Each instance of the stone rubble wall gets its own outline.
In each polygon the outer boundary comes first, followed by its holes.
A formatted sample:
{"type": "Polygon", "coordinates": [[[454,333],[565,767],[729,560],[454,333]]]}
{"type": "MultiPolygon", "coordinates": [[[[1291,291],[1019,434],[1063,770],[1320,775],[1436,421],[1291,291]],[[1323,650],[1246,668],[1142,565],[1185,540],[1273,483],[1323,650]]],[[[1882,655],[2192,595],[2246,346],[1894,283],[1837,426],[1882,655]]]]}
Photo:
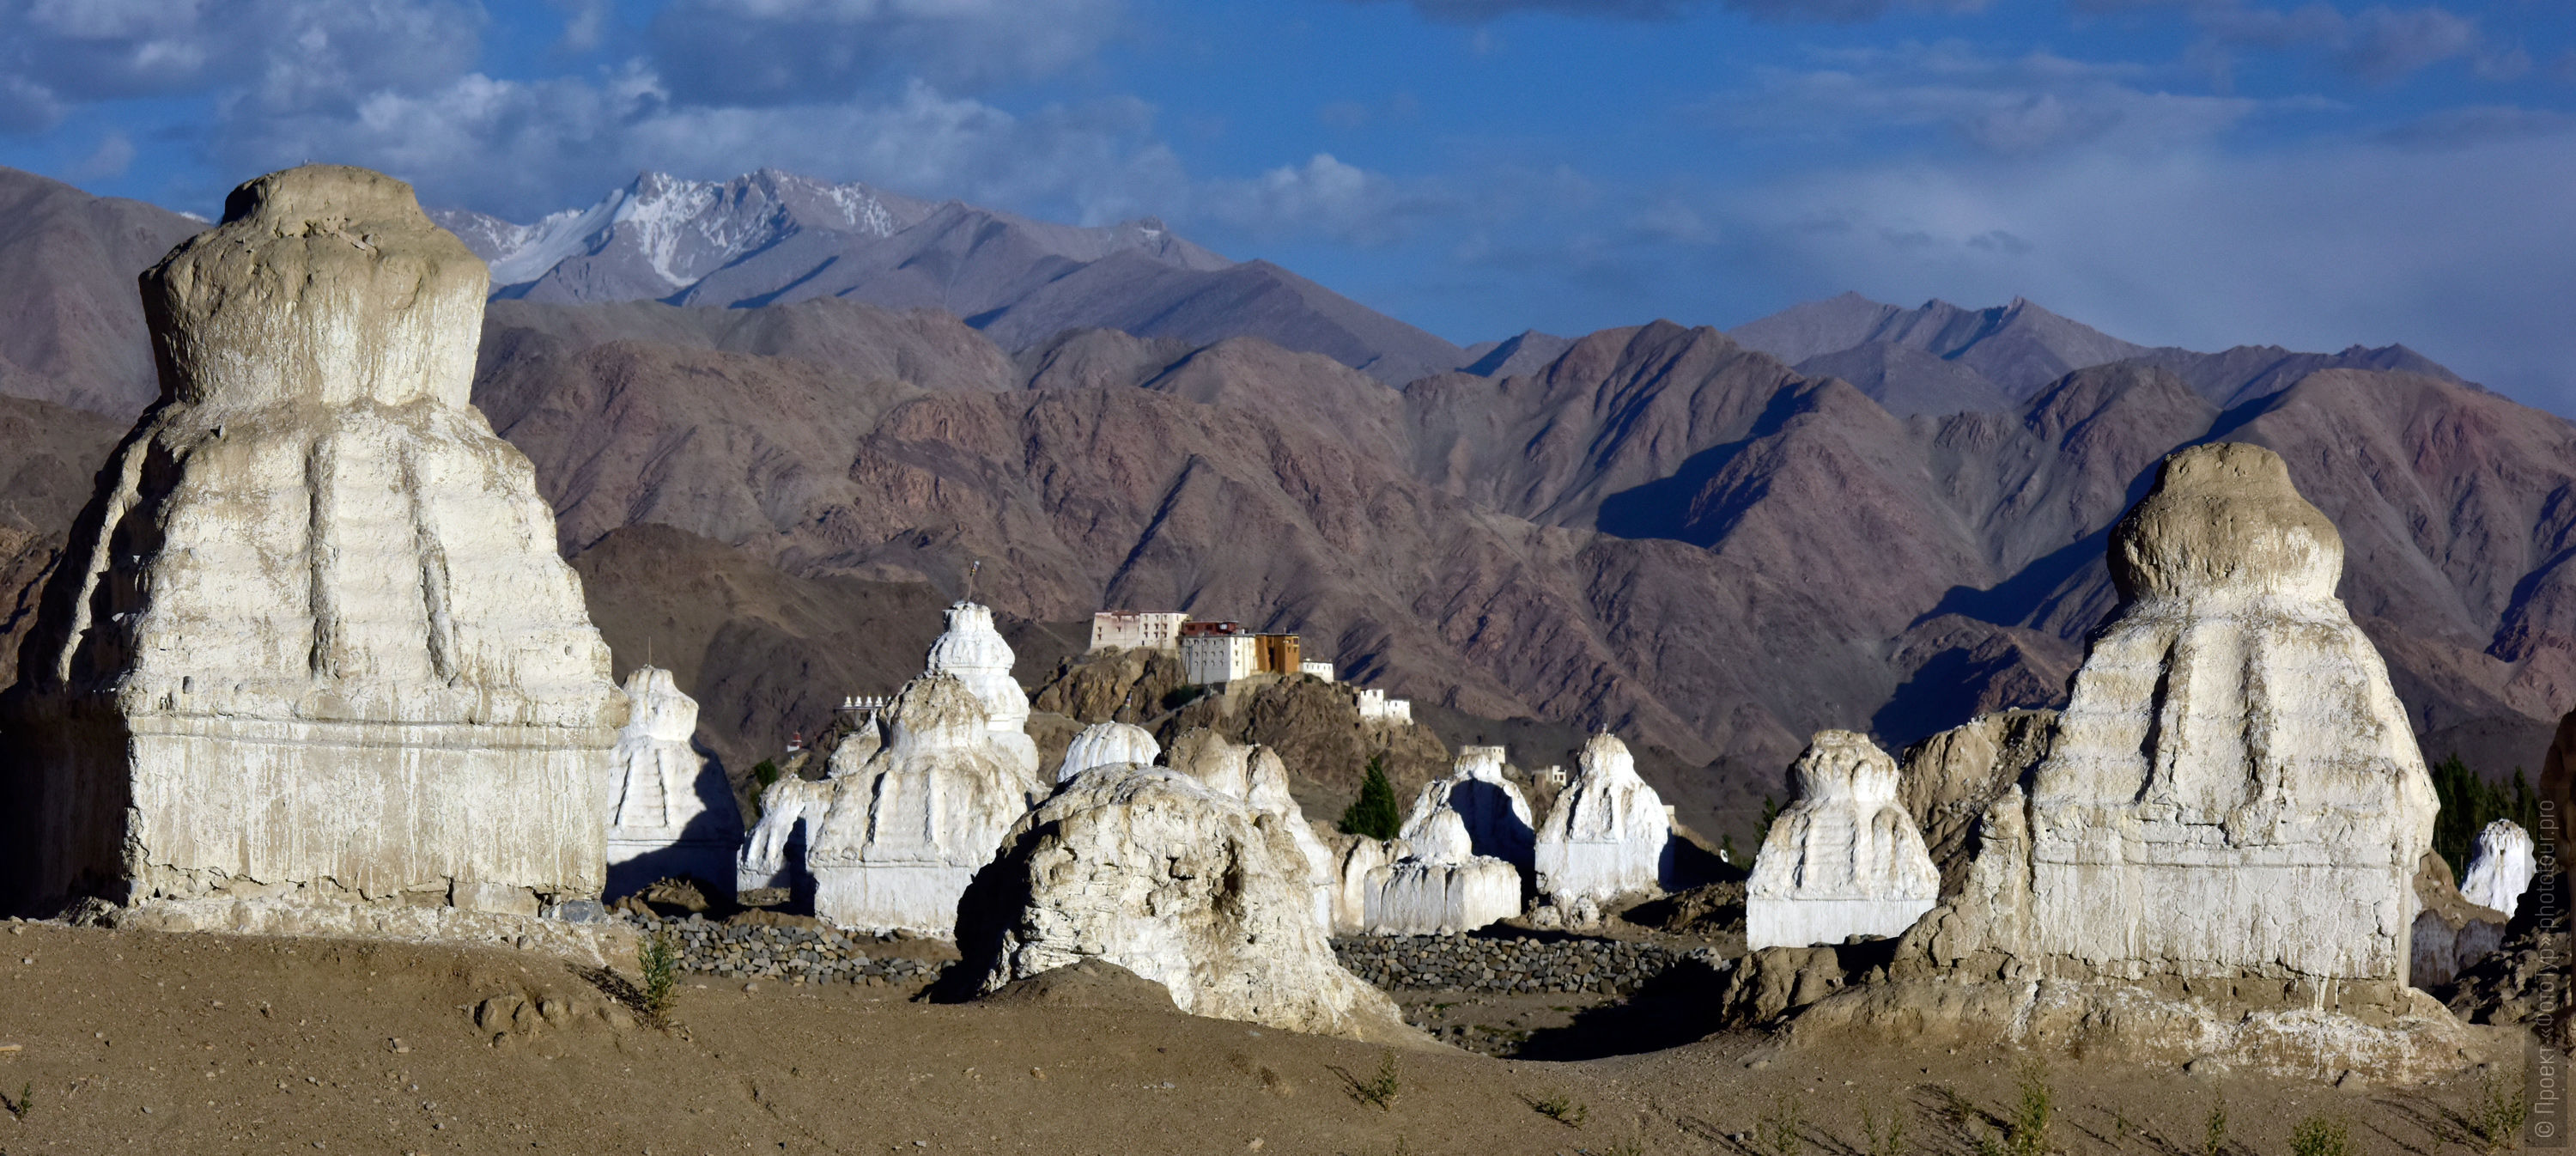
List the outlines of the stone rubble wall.
{"type": "MultiPolygon", "coordinates": [[[[1685,949],[1666,944],[1582,938],[1548,939],[1455,934],[1449,935],[1341,937],[1331,941],[1340,963],[1362,979],[1384,990],[1454,990],[1508,994],[1565,993],[1627,995],[1679,966],[1695,962],[1716,972],[1726,962],[1711,948],[1685,949]]],[[[695,917],[657,921],[623,914],[618,917],[647,935],[658,928],[676,937],[684,972],[726,979],[895,986],[917,985],[931,981],[948,963],[885,954],[892,941],[872,934],[800,927],[726,924],[695,917]]]]}
{"type": "Polygon", "coordinates": [[[1724,969],[1725,961],[1713,948],[1684,949],[1660,943],[1584,938],[1549,939],[1458,934],[1452,935],[1338,937],[1332,943],[1343,967],[1382,989],[1451,990],[1503,993],[1570,993],[1629,994],[1673,968],[1695,960],[1712,971],[1724,969]]]}
{"type": "Polygon", "coordinates": [[[658,928],[676,938],[683,972],[729,979],[766,979],[803,983],[848,983],[869,986],[899,986],[924,984],[946,966],[946,962],[876,954],[869,949],[894,942],[874,935],[799,927],[717,923],[698,918],[656,920],[622,916],[648,935],[658,928]]]}

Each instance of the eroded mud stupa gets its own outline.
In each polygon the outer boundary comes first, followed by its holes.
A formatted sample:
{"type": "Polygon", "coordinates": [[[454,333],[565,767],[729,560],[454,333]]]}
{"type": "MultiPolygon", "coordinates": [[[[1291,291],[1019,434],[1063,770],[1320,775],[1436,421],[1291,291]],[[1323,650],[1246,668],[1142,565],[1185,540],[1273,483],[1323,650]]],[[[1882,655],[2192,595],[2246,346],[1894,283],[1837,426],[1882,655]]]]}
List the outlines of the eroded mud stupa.
{"type": "Polygon", "coordinates": [[[1390,998],[1341,967],[1315,908],[1308,863],[1286,818],[1178,770],[1112,763],[1084,771],[1018,822],[960,905],[958,936],[964,970],[984,992],[1090,958],[1113,963],[1166,988],[1180,1011],[1307,1032],[1389,1042],[1420,1042],[1390,998]]]}
{"type": "Polygon", "coordinates": [[[1747,884],[1746,925],[1749,949],[1839,943],[1854,934],[1885,937],[1900,935],[1937,902],[1940,878],[1911,815],[1897,800],[1898,768],[1894,760],[1864,736],[1844,730],[1818,732],[1789,773],[1796,799],[1772,823],[1747,884]]]}
{"type": "Polygon", "coordinates": [[[1979,817],[1963,886],[1892,945],[1871,949],[1771,949],[1753,954],[1730,981],[1730,994],[1776,1016],[1834,985],[1790,983],[1792,973],[1839,966],[1835,981],[1864,980],[1797,1013],[1792,1030],[1811,1038],[1847,1029],[2020,1043],[2178,1062],[2209,1054],[2285,1072],[2411,1076],[2459,1063],[2464,1031],[2443,1007],[2407,985],[2416,878],[2437,809],[2431,782],[2380,657],[2334,595],[2343,553],[2334,525],[2297,493],[2279,456],[2249,444],[2195,446],[2166,458],[2152,491],[2115,527],[2107,561],[2122,602],[2094,639],[2044,756],[1979,817]]]}
{"type": "Polygon", "coordinates": [[[1519,872],[1506,860],[1476,854],[1467,826],[1459,812],[1445,807],[1432,811],[1404,842],[1411,852],[1392,863],[1369,870],[1362,927],[1370,934],[1428,935],[1472,931],[1521,913],[1522,881],[1519,872]]]}
{"type": "Polygon", "coordinates": [[[472,925],[459,913],[519,917],[599,896],[604,869],[600,784],[627,707],[527,462],[468,401],[489,273],[462,243],[424,218],[408,185],[362,169],[310,166],[258,178],[229,195],[223,224],[185,242],[140,279],[164,392],[110,459],[46,594],[5,704],[8,891],[19,909],[91,895],[143,909],[172,926],[427,935],[472,925]]]}
{"type": "Polygon", "coordinates": [[[2483,828],[2475,842],[2461,890],[2467,901],[2513,916],[2521,898],[2536,874],[2535,844],[2530,834],[2509,819],[2496,819],[2483,828]]]}
{"type": "Polygon", "coordinates": [[[942,936],[953,933],[957,901],[977,869],[991,860],[1005,834],[1043,792],[1013,752],[995,745],[980,698],[953,675],[928,674],[907,684],[883,718],[884,745],[856,770],[828,780],[830,802],[818,821],[808,819],[805,863],[815,886],[815,914],[839,926],[876,930],[899,929],[942,936]]]}
{"type": "Polygon", "coordinates": [[[1014,653],[996,629],[990,608],[967,600],[951,604],[946,613],[946,630],[934,643],[926,658],[926,674],[946,674],[962,682],[983,703],[988,731],[997,750],[1024,774],[1035,775],[1039,768],[1039,753],[1025,726],[1031,709],[1029,697],[1012,676],[1014,653]]]}
{"type": "Polygon", "coordinates": [[[1161,756],[1160,746],[1151,733],[1138,726],[1114,721],[1092,724],[1077,734],[1069,743],[1054,780],[1059,783],[1069,781],[1083,771],[1096,766],[1119,764],[1151,765],[1161,756]]]}
{"type": "Polygon", "coordinates": [[[1535,838],[1534,857],[1537,890],[1556,919],[1581,924],[1598,919],[1601,909],[1619,896],[1656,892],[1672,870],[1671,825],[1658,793],[1637,774],[1632,754],[1617,737],[1604,733],[1591,736],[1579,758],[1579,772],[1556,802],[1535,838]]]}
{"type": "Polygon", "coordinates": [[[2344,555],[2334,525],[2295,491],[2281,458],[2262,447],[2222,443],[2168,457],[2155,488],[2116,529],[2108,563],[2124,602],[2079,669],[2050,754],[2036,769],[2030,801],[2032,948],[2101,970],[2216,975],[2247,971],[2311,980],[2404,980],[2414,875],[2439,805],[2382,659],[2334,594],[2344,555]]]}
{"type": "Polygon", "coordinates": [[[630,722],[620,731],[607,778],[607,895],[612,898],[639,890],[663,877],[689,876],[719,887],[731,884],[743,829],[734,799],[720,767],[693,746],[699,705],[679,689],[670,671],[647,665],[631,671],[623,688],[630,704],[630,722]]]}
{"type": "Polygon", "coordinates": [[[1167,758],[1170,766],[1222,794],[1277,817],[1299,850],[1317,921],[1329,931],[1333,925],[1335,894],[1339,879],[1333,856],[1303,814],[1290,789],[1285,764],[1276,751],[1266,746],[1238,744],[1209,729],[1195,728],[1177,737],[1167,758]]]}
{"type": "Polygon", "coordinates": [[[1456,814],[1468,833],[1475,855],[1502,859],[1524,873],[1534,870],[1535,820],[1525,795],[1505,774],[1506,748],[1499,746],[1465,746],[1460,749],[1450,776],[1428,782],[1421,789],[1398,833],[1400,837],[1415,841],[1435,813],[1445,809],[1456,814]]]}

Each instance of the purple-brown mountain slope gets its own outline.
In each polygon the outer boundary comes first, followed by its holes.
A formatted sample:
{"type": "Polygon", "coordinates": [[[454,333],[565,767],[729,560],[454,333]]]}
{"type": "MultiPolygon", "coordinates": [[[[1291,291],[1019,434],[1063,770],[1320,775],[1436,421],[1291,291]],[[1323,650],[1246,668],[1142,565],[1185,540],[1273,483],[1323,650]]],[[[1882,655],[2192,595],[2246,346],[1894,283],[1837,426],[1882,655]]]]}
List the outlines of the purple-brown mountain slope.
{"type": "Polygon", "coordinates": [[[1479,715],[1601,723],[1717,771],[1680,789],[1714,830],[1740,825],[1706,812],[1756,798],[1814,728],[1863,726],[1899,743],[1987,708],[2053,702],[2111,596],[2100,561],[2103,537],[2166,451],[2215,436],[2260,441],[2285,453],[2303,489],[2343,526],[2351,556],[2343,593],[2383,647],[2427,742],[2468,737],[2481,757],[2506,757],[2576,688],[2576,603],[2565,568],[2576,428],[2436,376],[2334,369],[2227,412],[2170,370],[2132,360],[2066,374],[2013,411],[1899,419],[1842,381],[1809,379],[1713,330],[1659,324],[1587,335],[1533,376],[1438,375],[1395,392],[1328,359],[1241,338],[1201,348],[1107,332],[1075,333],[1003,365],[996,352],[952,362],[978,335],[937,314],[884,315],[843,303],[835,317],[879,343],[871,365],[973,365],[909,382],[798,359],[613,335],[693,331],[688,316],[606,327],[579,308],[519,305],[494,310],[477,401],[535,458],[571,554],[639,523],[675,526],[798,579],[928,583],[953,590],[968,559],[983,558],[982,596],[1026,620],[1073,620],[1102,605],[1171,607],[1296,631],[1353,677],[1479,715]]]}
{"type": "Polygon", "coordinates": [[[1846,379],[1897,417],[2010,411],[2069,372],[2128,360],[2169,369],[2222,409],[2250,402],[2288,387],[2312,372],[2333,368],[2398,370],[2459,381],[2447,370],[2400,344],[2374,349],[2356,345],[2336,354],[2296,353],[2274,346],[2242,346],[2213,354],[2170,347],[2150,349],[2119,339],[2020,299],[1999,307],[1971,311],[1936,299],[1910,311],[1848,293],[1802,304],[1736,328],[1731,334],[1739,343],[1781,359],[1806,376],[1846,379]]]}
{"type": "Polygon", "coordinates": [[[206,227],[204,223],[137,201],[97,197],[32,173],[0,167],[0,278],[0,395],[31,398],[109,414],[130,415],[159,395],[135,278],[178,242],[206,227]]]}
{"type": "Polygon", "coordinates": [[[564,304],[649,300],[696,306],[752,307],[829,298],[896,309],[933,308],[964,318],[1007,350],[1024,351],[1072,330],[1104,328],[1202,345],[1249,335],[1289,349],[1322,354],[1393,385],[1473,360],[1449,341],[1379,313],[1267,261],[1234,262],[1181,238],[1153,217],[1093,228],[1054,224],[951,201],[936,206],[856,183],[836,184],[764,169],[726,182],[694,182],[649,172],[586,209],[568,209],[526,226],[454,209],[432,214],[494,265],[495,297],[564,304]]]}

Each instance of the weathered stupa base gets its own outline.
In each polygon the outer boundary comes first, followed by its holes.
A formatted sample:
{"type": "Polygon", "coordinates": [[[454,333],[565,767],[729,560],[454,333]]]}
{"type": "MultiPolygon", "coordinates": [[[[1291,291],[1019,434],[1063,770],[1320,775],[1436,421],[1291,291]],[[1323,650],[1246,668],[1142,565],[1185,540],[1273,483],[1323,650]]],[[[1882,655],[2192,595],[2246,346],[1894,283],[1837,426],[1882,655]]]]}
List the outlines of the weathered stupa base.
{"type": "Polygon", "coordinates": [[[1724,999],[1732,1019],[1777,1027],[1791,1047],[2016,1048],[2080,1059],[2158,1065],[2213,1062],[2232,1069],[2327,1081],[2355,1078],[2378,1085],[2419,1083],[2514,1055],[2527,1032],[2466,1024],[2421,990],[2388,981],[2354,981],[2323,986],[2286,979],[2042,977],[2033,968],[2013,967],[2009,977],[1963,969],[1887,979],[1891,940],[1840,947],[1764,949],[1741,960],[1728,976],[1724,999]]]}
{"type": "Polygon", "coordinates": [[[954,937],[957,905],[979,868],[941,863],[903,864],[874,863],[854,865],[812,865],[815,913],[838,928],[873,932],[902,931],[945,939],[954,937]]]}
{"type": "Polygon", "coordinates": [[[637,957],[638,937],[632,926],[599,917],[595,904],[569,904],[587,922],[550,915],[497,913],[447,906],[305,903],[268,899],[157,899],[98,911],[90,920],[117,929],[186,933],[207,932],[252,935],[275,935],[513,948],[563,957],[590,966],[630,967],[637,957]]]}
{"type": "Polygon", "coordinates": [[[2018,983],[1913,981],[1853,989],[1828,998],[1799,1015],[1791,1025],[1792,1039],[1804,1043],[1901,1040],[1913,1046],[1976,1047],[2007,1045],[2085,1058],[2172,1065],[2213,1060],[2230,1068],[2325,1081],[2353,1075],[2373,1083],[2417,1083],[2473,1066],[2500,1052],[2495,1031],[2464,1026],[2431,996],[2411,988],[2390,989],[2388,1002],[2340,1001],[2332,1010],[2312,1007],[2249,1008],[2243,1001],[2158,993],[2127,982],[2050,980],[2018,983]]]}
{"type": "Polygon", "coordinates": [[[613,839],[607,841],[607,875],[603,898],[612,900],[641,892],[655,882],[666,878],[687,877],[699,880],[708,891],[731,894],[737,883],[737,842],[681,842],[677,844],[613,839]]]}

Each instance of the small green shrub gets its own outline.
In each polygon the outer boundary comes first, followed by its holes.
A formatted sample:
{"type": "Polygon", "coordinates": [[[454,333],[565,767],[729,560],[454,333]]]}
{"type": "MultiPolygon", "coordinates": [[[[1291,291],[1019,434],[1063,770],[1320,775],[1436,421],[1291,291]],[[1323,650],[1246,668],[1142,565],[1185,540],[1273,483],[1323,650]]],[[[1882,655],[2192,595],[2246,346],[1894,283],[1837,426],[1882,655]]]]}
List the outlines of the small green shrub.
{"type": "Polygon", "coordinates": [[[2227,1113],[2224,1099],[2222,1094],[2215,1102],[2205,1121],[2203,1156],[2224,1156],[2229,1146],[2227,1113]]]}
{"type": "Polygon", "coordinates": [[[1865,1156],[1901,1156],[1906,1150],[1906,1122],[1902,1108],[1893,1108],[1883,1122],[1877,1118],[1870,1106],[1864,1102],[1861,1108],[1861,1122],[1865,1143],[1865,1156]]]}
{"type": "Polygon", "coordinates": [[[640,990],[641,1010],[658,1022],[666,1020],[674,998],[680,969],[680,953],[674,937],[667,931],[657,930],[644,938],[639,947],[638,961],[642,979],[640,990]]]}
{"type": "Polygon", "coordinates": [[[2338,1119],[2319,1113],[2307,1117],[2294,1126],[2291,1138],[2291,1156],[2352,1156],[2354,1150],[2345,1124],[2338,1119]]]}
{"type": "Polygon", "coordinates": [[[1544,1098],[1525,1098],[1527,1103],[1538,1113],[1571,1127],[1580,1128],[1588,1117],[1588,1106],[1573,1102],[1561,1093],[1544,1098]]]}
{"type": "Polygon", "coordinates": [[[1383,756],[1373,756],[1369,762],[1359,797],[1342,814],[1340,824],[1344,831],[1372,839],[1391,839],[1400,831],[1401,815],[1391,784],[1384,773],[1383,756]]]}
{"type": "Polygon", "coordinates": [[[1353,1094],[1359,1101],[1390,1111],[1401,1091],[1401,1080],[1396,1053],[1392,1048],[1383,1051],[1375,1075],[1368,1081],[1353,1083],[1353,1094]]]}
{"type": "Polygon", "coordinates": [[[1772,1156],[1800,1156],[1806,1146],[1802,1104],[1794,1094],[1783,1094],[1774,1101],[1773,1109],[1757,1119],[1755,1134],[1756,1148],[1772,1156]]]}
{"type": "Polygon", "coordinates": [[[2011,1156],[2043,1156],[2050,1151],[2048,1138],[2055,1112],[2054,1091],[2044,1062],[2035,1056],[2028,1056],[2018,1065],[2016,1071],[2018,1090],[2017,1101],[2008,1121],[2007,1148],[2011,1156]]]}
{"type": "Polygon", "coordinates": [[[748,776],[754,788],[750,792],[753,815],[749,818],[756,823],[762,805],[761,800],[765,791],[777,781],[781,773],[774,761],[764,759],[751,768],[748,776]]]}
{"type": "Polygon", "coordinates": [[[2506,1081],[2491,1073],[2481,1074],[2478,1093],[2466,1116],[2466,1123],[2472,1136],[2487,1153],[2498,1152],[2515,1145],[2528,1115],[2528,1104],[2525,1093],[2518,1080],[2506,1081]]]}
{"type": "Polygon", "coordinates": [[[32,1081],[23,1084],[18,1097],[11,1099],[0,1093],[0,1107],[5,1107],[12,1117],[20,1121],[25,1121],[32,1108],[32,1081]]]}

